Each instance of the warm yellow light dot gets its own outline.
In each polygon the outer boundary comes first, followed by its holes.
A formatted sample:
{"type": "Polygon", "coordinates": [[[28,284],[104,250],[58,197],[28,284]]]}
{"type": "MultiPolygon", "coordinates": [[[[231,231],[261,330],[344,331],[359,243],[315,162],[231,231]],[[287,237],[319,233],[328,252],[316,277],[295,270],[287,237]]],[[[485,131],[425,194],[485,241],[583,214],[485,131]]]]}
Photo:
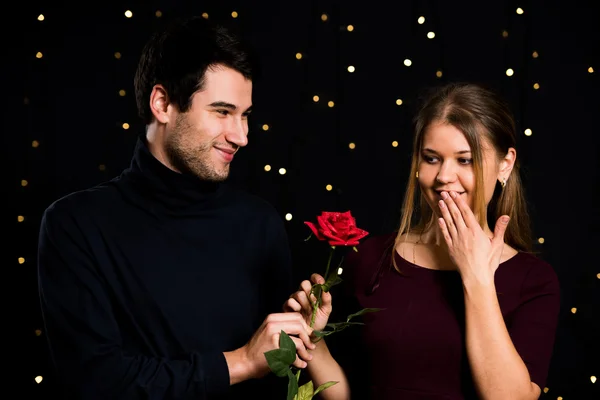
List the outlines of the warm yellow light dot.
{"type": "Polygon", "coordinates": [[[506,70],[506,75],[509,76],[513,76],[514,72],[513,69],[510,68],[506,70]]]}
{"type": "Polygon", "coordinates": [[[354,28],[353,25],[348,25],[347,28],[348,31],[351,32],[355,29],[354,28]]]}
{"type": "Polygon", "coordinates": [[[99,168],[100,171],[104,171],[106,170],[106,166],[104,164],[100,164],[98,168],[99,168]]]}
{"type": "Polygon", "coordinates": [[[26,180],[22,180],[21,182],[21,186],[22,186],[24,187],[28,185],[28,181],[26,180]]]}
{"type": "Polygon", "coordinates": [[[598,279],[600,279],[600,273],[598,273],[597,276],[598,279]]]}
{"type": "Polygon", "coordinates": [[[532,134],[532,130],[528,128],[526,130],[525,128],[524,134],[527,136],[531,136],[532,134]]]}
{"type": "Polygon", "coordinates": [[[38,21],[43,21],[45,18],[43,14],[40,14],[37,18],[38,21]]]}
{"type": "Polygon", "coordinates": [[[267,172],[271,170],[271,166],[269,165],[265,165],[264,168],[265,171],[267,172]]]}
{"type": "Polygon", "coordinates": [[[589,73],[593,73],[594,71],[594,69],[590,66],[588,69],[588,71],[589,73]]]}
{"type": "Polygon", "coordinates": [[[36,54],[36,58],[41,59],[43,56],[44,55],[40,52],[37,52],[36,54]]]}
{"type": "Polygon", "coordinates": [[[25,218],[23,217],[25,216],[19,215],[17,218],[18,222],[23,222],[25,218]]]}
{"type": "Polygon", "coordinates": [[[423,24],[425,21],[425,17],[421,16],[418,19],[418,23],[421,24],[423,24]]]}
{"type": "Polygon", "coordinates": [[[398,146],[398,142],[397,141],[393,141],[392,144],[393,147],[397,147],[398,146]]]}
{"type": "Polygon", "coordinates": [[[159,10],[158,9],[155,13],[155,16],[158,18],[162,17],[162,12],[159,10]]]}
{"type": "Polygon", "coordinates": [[[502,33],[502,35],[504,38],[508,37],[508,31],[504,30],[502,33]]]}
{"type": "Polygon", "coordinates": [[[443,74],[441,70],[437,70],[439,71],[436,71],[436,76],[437,78],[441,78],[443,74]]]}
{"type": "Polygon", "coordinates": [[[540,87],[539,83],[534,83],[533,88],[536,90],[538,90],[540,87]]]}
{"type": "Polygon", "coordinates": [[[32,147],[35,148],[39,147],[39,142],[37,140],[33,140],[32,143],[32,147]]]}
{"type": "Polygon", "coordinates": [[[279,170],[279,174],[284,175],[286,173],[286,169],[284,168],[280,168],[279,170]]]}
{"type": "Polygon", "coordinates": [[[128,127],[130,127],[128,123],[123,123],[122,125],[123,129],[127,129],[126,130],[130,128],[128,127]]]}
{"type": "Polygon", "coordinates": [[[532,54],[533,59],[534,58],[538,58],[539,56],[538,52],[536,51],[535,50],[532,54]]]}
{"type": "Polygon", "coordinates": [[[269,125],[267,124],[263,124],[262,127],[263,130],[265,131],[269,130],[269,125]]]}
{"type": "Polygon", "coordinates": [[[549,389],[550,388],[546,387],[543,389],[544,393],[548,393],[549,389]]]}
{"type": "Polygon", "coordinates": [[[435,38],[435,33],[431,31],[432,32],[428,32],[427,35],[428,38],[431,39],[435,38]]]}
{"type": "Polygon", "coordinates": [[[406,66],[410,66],[412,65],[412,61],[409,59],[405,59],[404,61],[404,65],[406,66]]]}
{"type": "Polygon", "coordinates": [[[19,264],[23,264],[25,261],[26,260],[22,257],[19,257],[18,260],[19,264]]]}
{"type": "Polygon", "coordinates": [[[119,91],[119,95],[122,97],[126,95],[126,91],[122,89],[120,90],[119,91]]]}
{"type": "Polygon", "coordinates": [[[321,20],[324,22],[328,20],[328,15],[326,14],[322,14],[321,16],[321,20]]]}
{"type": "Polygon", "coordinates": [[[572,309],[571,307],[571,311],[574,315],[577,311],[577,308],[573,307],[572,309]]]}
{"type": "Polygon", "coordinates": [[[355,67],[351,65],[349,66],[348,66],[347,70],[349,71],[347,72],[353,73],[355,71],[355,67]]]}
{"type": "Polygon", "coordinates": [[[355,143],[349,143],[349,148],[351,149],[355,149],[356,146],[355,143]]]}
{"type": "Polygon", "coordinates": [[[115,51],[114,56],[116,59],[120,59],[121,58],[121,54],[120,52],[116,52],[115,51]]]}
{"type": "Polygon", "coordinates": [[[288,221],[292,220],[292,215],[291,213],[287,213],[285,216],[285,219],[288,221]]]}
{"type": "Polygon", "coordinates": [[[558,400],[563,400],[562,396],[558,396],[557,399],[558,400]]]}
{"type": "Polygon", "coordinates": [[[133,14],[130,10],[126,10],[125,13],[124,13],[127,18],[131,18],[133,15],[133,14]]]}
{"type": "Polygon", "coordinates": [[[313,100],[314,102],[318,102],[319,101],[319,97],[320,96],[317,95],[313,96],[313,100]]]}
{"type": "Polygon", "coordinates": [[[302,58],[302,54],[300,53],[296,53],[296,59],[300,60],[302,58]]]}
{"type": "Polygon", "coordinates": [[[521,15],[525,12],[524,11],[523,9],[519,7],[518,9],[517,7],[516,13],[520,15],[521,15]]]}
{"type": "Polygon", "coordinates": [[[208,19],[209,17],[208,13],[205,12],[204,14],[203,12],[201,16],[205,19],[208,19]]]}
{"type": "Polygon", "coordinates": [[[595,383],[596,381],[596,376],[591,376],[590,379],[592,383],[595,383]]]}
{"type": "Polygon", "coordinates": [[[36,329],[35,331],[35,335],[37,336],[41,336],[42,332],[40,329],[36,329]]]}
{"type": "Polygon", "coordinates": [[[326,184],[326,189],[327,191],[331,191],[333,187],[331,186],[333,185],[328,184],[327,186],[326,184]]]}
{"type": "Polygon", "coordinates": [[[233,18],[237,18],[238,17],[238,13],[235,11],[234,10],[231,14],[231,15],[233,18]]]}
{"type": "Polygon", "coordinates": [[[543,244],[545,241],[546,240],[542,237],[541,237],[539,238],[538,239],[538,243],[543,244]]]}
{"type": "Polygon", "coordinates": [[[330,108],[334,107],[334,102],[333,101],[329,101],[328,104],[328,105],[330,108]]]}
{"type": "Polygon", "coordinates": [[[403,100],[401,99],[397,99],[396,102],[397,105],[401,105],[403,104],[403,100]]]}
{"type": "Polygon", "coordinates": [[[39,384],[42,382],[43,378],[42,376],[36,376],[35,378],[35,382],[39,384]]]}

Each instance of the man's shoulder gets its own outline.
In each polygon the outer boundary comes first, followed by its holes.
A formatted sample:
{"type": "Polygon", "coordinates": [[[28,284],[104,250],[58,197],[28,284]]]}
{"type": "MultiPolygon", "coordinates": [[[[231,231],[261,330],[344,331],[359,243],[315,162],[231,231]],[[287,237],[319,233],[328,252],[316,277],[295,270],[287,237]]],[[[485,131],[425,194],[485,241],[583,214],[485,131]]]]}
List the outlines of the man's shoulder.
{"type": "Polygon", "coordinates": [[[45,221],[50,219],[54,221],[71,218],[75,218],[81,215],[90,215],[101,213],[108,208],[114,206],[114,199],[118,192],[115,187],[114,180],[103,182],[91,187],[70,192],[54,200],[44,211],[43,215],[45,221]]]}

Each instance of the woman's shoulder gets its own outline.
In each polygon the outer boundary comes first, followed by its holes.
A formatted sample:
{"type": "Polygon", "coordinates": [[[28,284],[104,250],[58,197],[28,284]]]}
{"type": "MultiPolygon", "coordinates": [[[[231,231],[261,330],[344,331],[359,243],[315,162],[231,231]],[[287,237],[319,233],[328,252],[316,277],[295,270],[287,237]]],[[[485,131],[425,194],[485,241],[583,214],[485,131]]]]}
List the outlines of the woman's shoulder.
{"type": "Polygon", "coordinates": [[[540,256],[529,252],[520,251],[513,257],[505,262],[511,266],[511,275],[520,274],[522,277],[522,291],[542,290],[559,291],[559,281],[557,273],[553,266],[547,261],[540,256]]]}

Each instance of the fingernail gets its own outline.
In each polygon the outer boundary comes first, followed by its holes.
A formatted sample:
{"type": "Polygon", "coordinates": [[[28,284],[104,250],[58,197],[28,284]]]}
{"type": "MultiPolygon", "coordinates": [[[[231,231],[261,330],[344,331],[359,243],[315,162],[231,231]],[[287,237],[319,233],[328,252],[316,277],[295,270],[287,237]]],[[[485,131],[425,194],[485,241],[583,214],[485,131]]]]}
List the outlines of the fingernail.
{"type": "Polygon", "coordinates": [[[456,198],[456,193],[454,192],[450,192],[450,194],[452,198],[456,198]]]}
{"type": "Polygon", "coordinates": [[[445,192],[442,192],[441,195],[443,199],[446,199],[448,196],[449,195],[445,192]]]}
{"type": "Polygon", "coordinates": [[[502,219],[503,223],[508,223],[510,218],[508,216],[504,216],[502,219]]]}

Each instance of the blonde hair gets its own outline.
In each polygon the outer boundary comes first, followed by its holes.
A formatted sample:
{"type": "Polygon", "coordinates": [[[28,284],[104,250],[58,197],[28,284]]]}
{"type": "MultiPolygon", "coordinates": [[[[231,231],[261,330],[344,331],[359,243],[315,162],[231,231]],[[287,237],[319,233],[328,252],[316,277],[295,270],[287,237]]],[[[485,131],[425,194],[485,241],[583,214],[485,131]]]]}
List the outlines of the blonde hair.
{"type": "Polygon", "coordinates": [[[512,148],[516,148],[516,130],[513,116],[507,104],[493,92],[479,85],[468,83],[452,83],[440,88],[428,96],[413,121],[415,128],[410,173],[401,210],[401,218],[391,257],[394,268],[399,271],[394,254],[398,245],[402,240],[402,236],[412,231],[423,232],[431,228],[436,222],[436,217],[421,192],[416,177],[420,160],[424,133],[431,124],[439,122],[450,124],[463,133],[471,149],[475,179],[474,202],[473,212],[483,228],[489,222],[492,227],[501,215],[509,215],[511,219],[504,236],[505,243],[520,251],[530,252],[532,247],[530,220],[520,176],[520,169],[518,159],[514,165],[510,176],[502,190],[497,183],[491,202],[486,209],[483,187],[483,163],[482,146],[484,142],[492,146],[500,159],[512,148]]]}

